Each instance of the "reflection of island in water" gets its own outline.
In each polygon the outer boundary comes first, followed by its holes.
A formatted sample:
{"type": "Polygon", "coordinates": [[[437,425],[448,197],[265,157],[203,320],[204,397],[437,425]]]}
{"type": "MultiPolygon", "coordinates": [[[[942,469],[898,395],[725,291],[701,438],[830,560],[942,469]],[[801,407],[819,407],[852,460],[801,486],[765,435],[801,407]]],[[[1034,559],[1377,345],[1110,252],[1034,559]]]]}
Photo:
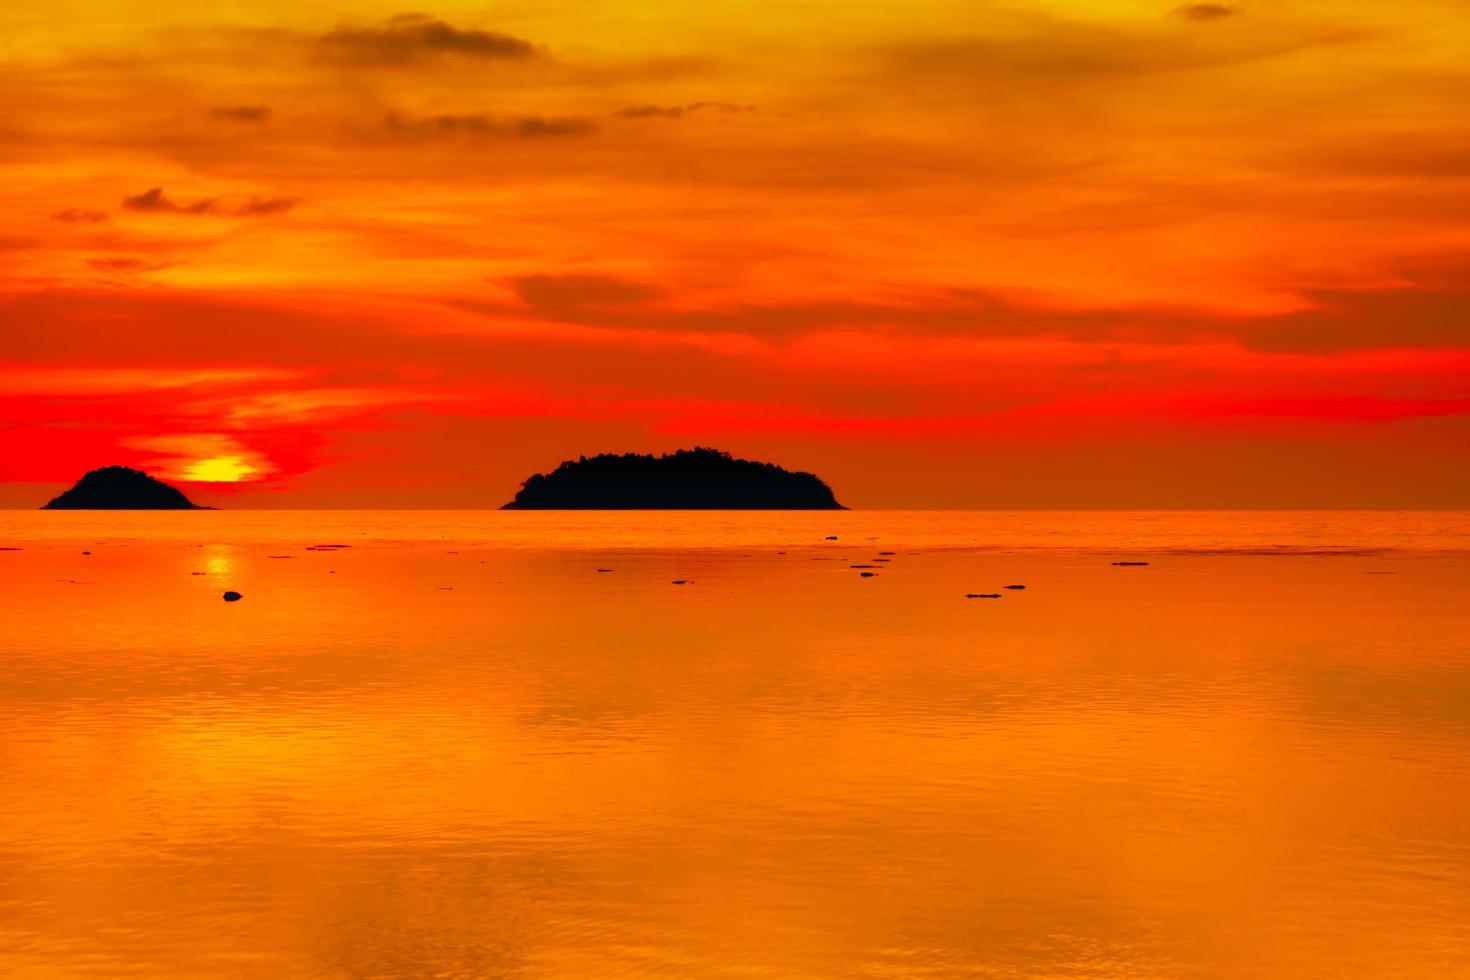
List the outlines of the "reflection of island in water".
{"type": "Polygon", "coordinates": [[[774,464],[738,459],[717,449],[697,448],[659,456],[630,454],[605,454],[564,462],[549,474],[536,474],[527,479],[513,501],[501,509],[739,509],[844,510],[826,484],[812,473],[788,471],[774,464]]]}
{"type": "Polygon", "coordinates": [[[206,509],[194,504],[179,490],[148,475],[143,471],[121,466],[111,466],[89,471],[71,488],[49,502],[41,509],[60,510],[163,510],[206,509]]]}

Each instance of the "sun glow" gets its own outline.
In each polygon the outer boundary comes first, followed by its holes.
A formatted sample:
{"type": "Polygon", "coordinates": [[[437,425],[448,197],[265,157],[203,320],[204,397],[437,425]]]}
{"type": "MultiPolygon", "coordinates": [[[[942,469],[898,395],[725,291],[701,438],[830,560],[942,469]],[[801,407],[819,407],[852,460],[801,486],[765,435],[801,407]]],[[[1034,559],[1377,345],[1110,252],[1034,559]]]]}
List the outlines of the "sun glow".
{"type": "Polygon", "coordinates": [[[199,460],[188,465],[182,472],[182,479],[192,482],[230,483],[246,480],[258,472],[257,468],[246,463],[241,456],[223,456],[199,460]]]}

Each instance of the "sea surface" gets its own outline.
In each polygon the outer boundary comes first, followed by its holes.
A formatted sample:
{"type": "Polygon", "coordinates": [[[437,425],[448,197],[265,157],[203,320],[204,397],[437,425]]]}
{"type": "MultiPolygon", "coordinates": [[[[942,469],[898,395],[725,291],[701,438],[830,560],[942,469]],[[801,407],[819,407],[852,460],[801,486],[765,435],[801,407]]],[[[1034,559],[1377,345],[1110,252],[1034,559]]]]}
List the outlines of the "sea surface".
{"type": "Polygon", "coordinates": [[[1011,978],[1015,980],[1161,978],[1432,980],[1470,976],[1470,513],[821,513],[218,512],[160,514],[0,512],[0,583],[0,977],[9,978],[1011,978]]]}

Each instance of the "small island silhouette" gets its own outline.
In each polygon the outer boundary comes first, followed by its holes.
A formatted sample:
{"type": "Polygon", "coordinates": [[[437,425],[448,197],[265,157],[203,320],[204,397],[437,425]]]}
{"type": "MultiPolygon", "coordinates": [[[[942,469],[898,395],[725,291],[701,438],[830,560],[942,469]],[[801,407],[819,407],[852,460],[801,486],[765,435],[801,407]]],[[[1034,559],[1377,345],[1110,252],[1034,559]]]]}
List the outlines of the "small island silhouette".
{"type": "Polygon", "coordinates": [[[548,474],[534,474],[525,481],[513,500],[501,509],[754,509],[845,510],[824,482],[812,473],[789,471],[770,463],[738,459],[720,450],[698,447],[659,456],[634,454],[603,454],[564,462],[548,474]]]}
{"type": "Polygon", "coordinates": [[[42,509],[57,510],[126,510],[207,509],[194,504],[179,490],[148,475],[143,471],[121,466],[109,466],[89,471],[71,488],[47,503],[42,509]]]}

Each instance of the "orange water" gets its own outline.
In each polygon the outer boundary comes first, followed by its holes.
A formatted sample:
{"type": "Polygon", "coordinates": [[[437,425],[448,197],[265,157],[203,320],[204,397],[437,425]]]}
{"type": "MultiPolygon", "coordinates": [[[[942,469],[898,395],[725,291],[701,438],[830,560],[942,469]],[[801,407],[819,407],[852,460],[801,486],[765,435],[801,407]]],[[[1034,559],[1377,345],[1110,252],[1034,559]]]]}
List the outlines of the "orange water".
{"type": "Polygon", "coordinates": [[[0,572],[0,977],[535,977],[1443,978],[1470,975],[1470,522],[1466,514],[665,514],[353,513],[1,514],[0,572]]]}

